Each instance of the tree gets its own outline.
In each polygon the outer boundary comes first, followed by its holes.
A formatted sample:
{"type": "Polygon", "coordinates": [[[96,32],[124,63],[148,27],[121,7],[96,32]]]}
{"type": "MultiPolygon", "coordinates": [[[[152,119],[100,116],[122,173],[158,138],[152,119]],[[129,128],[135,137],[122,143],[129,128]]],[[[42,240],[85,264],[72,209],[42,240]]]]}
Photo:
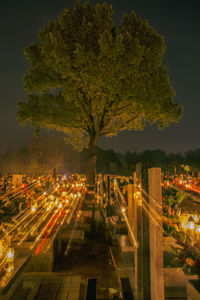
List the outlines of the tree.
{"type": "MultiPolygon", "coordinates": [[[[152,124],[156,122],[161,129],[173,122],[177,122],[182,114],[182,107],[173,101],[175,93],[170,83],[167,67],[162,64],[162,58],[166,48],[163,37],[158,34],[146,21],[139,18],[133,11],[129,16],[124,14],[121,24],[117,29],[112,20],[113,9],[105,3],[93,6],[87,1],[82,4],[78,0],[73,9],[65,9],[55,21],[49,21],[47,26],[40,32],[38,41],[25,48],[24,52],[30,63],[29,71],[24,77],[24,85],[28,95],[28,103],[20,102],[18,114],[19,119],[22,124],[29,123],[38,134],[41,128],[54,129],[65,132],[68,137],[68,141],[76,148],[82,149],[87,146],[90,157],[90,168],[94,174],[96,146],[99,138],[103,135],[112,136],[123,130],[142,130],[148,122],[152,124]]],[[[90,176],[90,181],[94,181],[94,176],[90,176]]]]}

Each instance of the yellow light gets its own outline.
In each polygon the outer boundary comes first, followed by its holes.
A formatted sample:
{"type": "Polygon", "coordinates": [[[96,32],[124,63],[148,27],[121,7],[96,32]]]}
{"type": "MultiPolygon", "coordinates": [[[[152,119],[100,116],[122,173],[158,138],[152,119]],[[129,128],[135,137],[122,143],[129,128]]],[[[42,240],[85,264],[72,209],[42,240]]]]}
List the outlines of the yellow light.
{"type": "Polygon", "coordinates": [[[50,204],[47,208],[47,212],[48,211],[51,209],[51,205],[50,204]]]}
{"type": "Polygon", "coordinates": [[[195,226],[194,222],[190,221],[188,224],[189,229],[193,229],[192,230],[196,227],[195,226]]]}
{"type": "Polygon", "coordinates": [[[62,208],[62,203],[60,202],[58,206],[58,208],[62,208]]]}
{"type": "Polygon", "coordinates": [[[59,204],[58,203],[58,199],[55,200],[55,205],[59,204]]]}
{"type": "Polygon", "coordinates": [[[123,212],[127,211],[126,210],[124,207],[120,210],[123,212]]]}
{"type": "Polygon", "coordinates": [[[75,187],[73,183],[72,186],[73,189],[75,187]]]}
{"type": "Polygon", "coordinates": [[[34,214],[36,210],[36,208],[37,207],[33,206],[32,205],[31,210],[34,214]]]}
{"type": "Polygon", "coordinates": [[[51,194],[50,199],[53,200],[54,198],[53,194],[52,196],[51,194]]]}
{"type": "Polygon", "coordinates": [[[68,198],[67,200],[66,198],[66,204],[70,203],[69,202],[68,198]]]}
{"type": "Polygon", "coordinates": [[[62,194],[62,196],[65,196],[66,194],[65,190],[62,194]]]}
{"type": "Polygon", "coordinates": [[[6,257],[7,257],[7,262],[13,262],[14,258],[14,250],[12,249],[8,249],[6,257]]]}
{"type": "Polygon", "coordinates": [[[198,215],[193,215],[193,219],[196,221],[198,221],[199,218],[198,215]]]}
{"type": "Polygon", "coordinates": [[[196,231],[196,232],[200,233],[200,225],[197,225],[195,229],[196,231]]]}
{"type": "Polygon", "coordinates": [[[79,191],[78,196],[79,197],[81,197],[81,193],[79,191]]]}

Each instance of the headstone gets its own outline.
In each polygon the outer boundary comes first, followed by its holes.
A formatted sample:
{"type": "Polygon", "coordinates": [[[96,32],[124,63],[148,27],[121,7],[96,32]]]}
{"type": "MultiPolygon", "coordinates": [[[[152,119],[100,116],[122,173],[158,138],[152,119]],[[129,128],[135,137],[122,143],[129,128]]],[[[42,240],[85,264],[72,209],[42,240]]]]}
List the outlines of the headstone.
{"type": "Polygon", "coordinates": [[[150,238],[150,271],[151,277],[150,275],[151,281],[151,300],[164,300],[164,277],[163,260],[162,237],[162,198],[161,175],[161,168],[152,168],[148,170],[149,192],[149,204],[153,211],[152,212],[156,221],[157,225],[150,221],[150,232],[149,230],[150,238]]]}

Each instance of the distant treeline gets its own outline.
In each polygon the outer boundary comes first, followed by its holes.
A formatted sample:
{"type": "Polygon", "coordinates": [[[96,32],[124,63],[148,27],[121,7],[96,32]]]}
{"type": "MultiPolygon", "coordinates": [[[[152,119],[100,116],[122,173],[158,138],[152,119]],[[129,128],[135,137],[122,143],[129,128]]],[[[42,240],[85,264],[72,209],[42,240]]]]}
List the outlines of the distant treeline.
{"type": "MultiPolygon", "coordinates": [[[[0,173],[4,174],[7,173],[21,173],[31,174],[35,173],[40,174],[49,173],[53,172],[54,167],[58,173],[64,173],[68,174],[75,173],[85,173],[87,169],[87,161],[88,157],[87,150],[80,152],[73,150],[71,146],[66,144],[62,136],[49,134],[35,139],[28,147],[23,147],[15,151],[7,151],[0,156],[0,173]]],[[[128,151],[124,153],[117,153],[112,150],[105,150],[98,148],[97,153],[96,167],[98,172],[105,174],[111,173],[109,174],[131,175],[135,169],[136,163],[143,162],[148,167],[162,167],[163,172],[172,174],[177,173],[182,173],[186,172],[193,173],[197,173],[200,169],[200,149],[189,151],[183,154],[179,153],[167,153],[161,150],[147,150],[140,152],[132,151],[128,151]]]]}

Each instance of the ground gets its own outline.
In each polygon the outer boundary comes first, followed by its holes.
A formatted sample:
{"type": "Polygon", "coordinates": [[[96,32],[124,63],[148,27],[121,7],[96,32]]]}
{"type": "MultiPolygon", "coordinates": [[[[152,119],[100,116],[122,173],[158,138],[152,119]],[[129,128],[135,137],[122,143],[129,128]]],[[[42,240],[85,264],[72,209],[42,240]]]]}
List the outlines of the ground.
{"type": "MultiPolygon", "coordinates": [[[[84,296],[86,293],[87,282],[88,278],[97,278],[97,299],[108,299],[110,293],[110,300],[111,298],[111,293],[115,294],[120,295],[121,287],[118,276],[113,264],[110,252],[111,242],[107,236],[107,230],[103,221],[103,219],[98,219],[98,223],[97,220],[91,228],[89,224],[89,226],[85,233],[85,238],[83,244],[73,244],[68,253],[66,257],[64,254],[67,244],[65,243],[62,244],[62,249],[61,254],[55,257],[54,268],[54,272],[62,272],[68,275],[81,275],[82,279],[81,292],[81,296],[80,300],[85,299],[84,296]]],[[[85,226],[80,222],[79,226],[85,226]]]]}

